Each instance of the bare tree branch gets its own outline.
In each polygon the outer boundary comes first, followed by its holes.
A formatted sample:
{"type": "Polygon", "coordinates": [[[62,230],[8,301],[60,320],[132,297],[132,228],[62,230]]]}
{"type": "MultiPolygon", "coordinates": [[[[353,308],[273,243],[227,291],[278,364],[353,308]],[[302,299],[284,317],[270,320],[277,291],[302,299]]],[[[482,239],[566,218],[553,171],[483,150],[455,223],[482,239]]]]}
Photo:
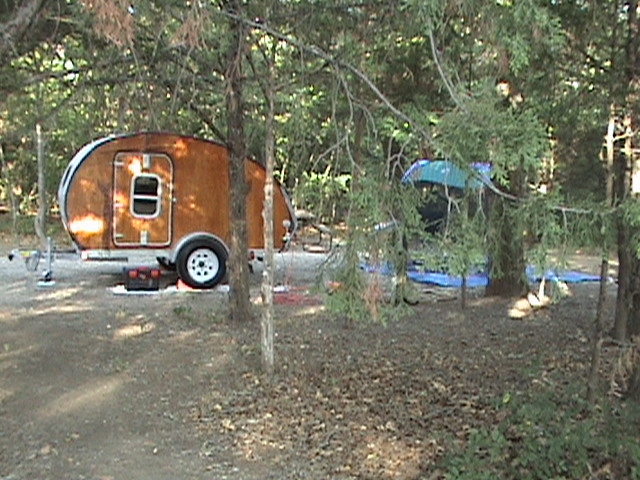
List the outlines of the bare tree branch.
{"type": "Polygon", "coordinates": [[[449,78],[444,71],[441,64],[437,51],[434,37],[433,32],[430,28],[428,31],[428,35],[430,42],[431,50],[434,62],[435,63],[440,76],[448,91],[450,96],[458,108],[459,108],[465,112],[469,112],[467,108],[459,99],[449,78]]]}

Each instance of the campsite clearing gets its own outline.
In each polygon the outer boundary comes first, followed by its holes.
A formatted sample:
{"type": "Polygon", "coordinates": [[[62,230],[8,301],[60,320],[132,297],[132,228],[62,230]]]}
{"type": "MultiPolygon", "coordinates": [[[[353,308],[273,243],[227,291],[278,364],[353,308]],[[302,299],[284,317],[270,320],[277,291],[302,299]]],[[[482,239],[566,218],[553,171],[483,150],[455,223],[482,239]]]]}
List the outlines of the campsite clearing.
{"type": "MultiPolygon", "coordinates": [[[[57,261],[54,286],[37,288],[37,275],[2,256],[3,286],[0,296],[0,320],[3,330],[0,351],[0,474],[2,480],[30,478],[148,479],[227,478],[241,479],[350,478],[392,479],[439,478],[433,463],[446,451],[448,435],[464,439],[468,430],[496,422],[495,399],[536,388],[544,383],[583,378],[588,360],[590,330],[597,293],[597,283],[572,286],[573,296],[520,322],[507,319],[508,301],[480,298],[471,301],[468,311],[460,311],[457,302],[423,302],[386,326],[368,323],[348,325],[330,318],[318,303],[292,302],[276,306],[276,377],[270,383],[260,376],[259,325],[228,325],[226,318],[226,294],[215,291],[116,296],[111,289],[121,281],[121,265],[57,261]]],[[[279,257],[279,279],[300,287],[311,287],[322,256],[296,251],[279,257]]],[[[613,311],[613,284],[610,290],[609,312],[613,311]]],[[[253,276],[256,297],[260,275],[253,276]]]]}

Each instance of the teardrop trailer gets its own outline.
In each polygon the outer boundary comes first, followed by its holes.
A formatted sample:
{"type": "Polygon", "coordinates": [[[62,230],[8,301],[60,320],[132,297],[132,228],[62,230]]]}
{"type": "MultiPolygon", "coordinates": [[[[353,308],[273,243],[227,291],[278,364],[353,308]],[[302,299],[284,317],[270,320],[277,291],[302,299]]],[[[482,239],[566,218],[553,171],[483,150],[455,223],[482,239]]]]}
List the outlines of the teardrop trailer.
{"type": "MultiPolygon", "coordinates": [[[[197,289],[213,288],[224,279],[229,251],[230,229],[230,203],[229,152],[226,146],[212,141],[177,134],[145,132],[101,138],[88,144],[78,151],[65,170],[58,191],[58,197],[62,222],[83,260],[124,260],[134,254],[142,252],[156,257],[161,265],[176,269],[179,277],[185,284],[197,289]]],[[[247,183],[247,217],[249,256],[260,258],[264,247],[262,214],[266,174],[264,166],[248,158],[245,162],[245,176],[247,183]]],[[[296,225],[294,210],[283,187],[275,181],[274,190],[274,248],[281,250],[286,248],[296,225]]]]}

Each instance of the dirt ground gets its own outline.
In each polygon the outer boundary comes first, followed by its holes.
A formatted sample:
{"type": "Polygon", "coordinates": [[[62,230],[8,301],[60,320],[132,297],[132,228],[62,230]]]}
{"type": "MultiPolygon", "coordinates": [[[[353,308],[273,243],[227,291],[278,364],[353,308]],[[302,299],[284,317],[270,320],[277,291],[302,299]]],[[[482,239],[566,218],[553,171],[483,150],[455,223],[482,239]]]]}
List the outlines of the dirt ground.
{"type": "MultiPolygon", "coordinates": [[[[122,264],[82,264],[71,257],[54,263],[54,286],[38,286],[39,273],[28,272],[22,260],[10,262],[3,253],[0,267],[0,480],[37,479],[267,479],[330,478],[402,479],[439,478],[433,463],[445,450],[443,434],[463,439],[472,426],[495,420],[491,404],[498,395],[534,388],[541,383],[554,381],[551,371],[580,378],[587,369],[590,330],[596,304],[597,284],[589,283],[571,286],[572,296],[519,322],[507,318],[508,301],[473,298],[467,311],[461,311],[452,293],[426,289],[408,315],[384,325],[370,323],[347,325],[326,315],[319,296],[296,290],[276,306],[276,377],[268,383],[260,373],[259,324],[229,325],[224,291],[121,295],[112,289],[122,281],[122,264]]],[[[323,257],[296,251],[279,257],[279,279],[301,289],[311,284],[323,257]]],[[[596,272],[592,259],[577,255],[580,269],[596,272]]],[[[615,285],[610,285],[610,312],[615,285]]]]}

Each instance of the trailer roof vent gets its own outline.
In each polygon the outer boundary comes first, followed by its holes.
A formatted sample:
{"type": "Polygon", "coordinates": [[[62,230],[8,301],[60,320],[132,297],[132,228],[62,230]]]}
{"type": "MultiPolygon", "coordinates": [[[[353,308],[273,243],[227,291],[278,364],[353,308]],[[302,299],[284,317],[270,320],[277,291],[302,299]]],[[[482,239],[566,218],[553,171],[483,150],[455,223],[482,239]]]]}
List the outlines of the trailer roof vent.
{"type": "Polygon", "coordinates": [[[160,202],[161,198],[160,179],[157,175],[149,174],[140,174],[133,179],[132,198],[131,202],[132,208],[132,213],[137,216],[148,218],[157,217],[160,213],[160,202]]]}

